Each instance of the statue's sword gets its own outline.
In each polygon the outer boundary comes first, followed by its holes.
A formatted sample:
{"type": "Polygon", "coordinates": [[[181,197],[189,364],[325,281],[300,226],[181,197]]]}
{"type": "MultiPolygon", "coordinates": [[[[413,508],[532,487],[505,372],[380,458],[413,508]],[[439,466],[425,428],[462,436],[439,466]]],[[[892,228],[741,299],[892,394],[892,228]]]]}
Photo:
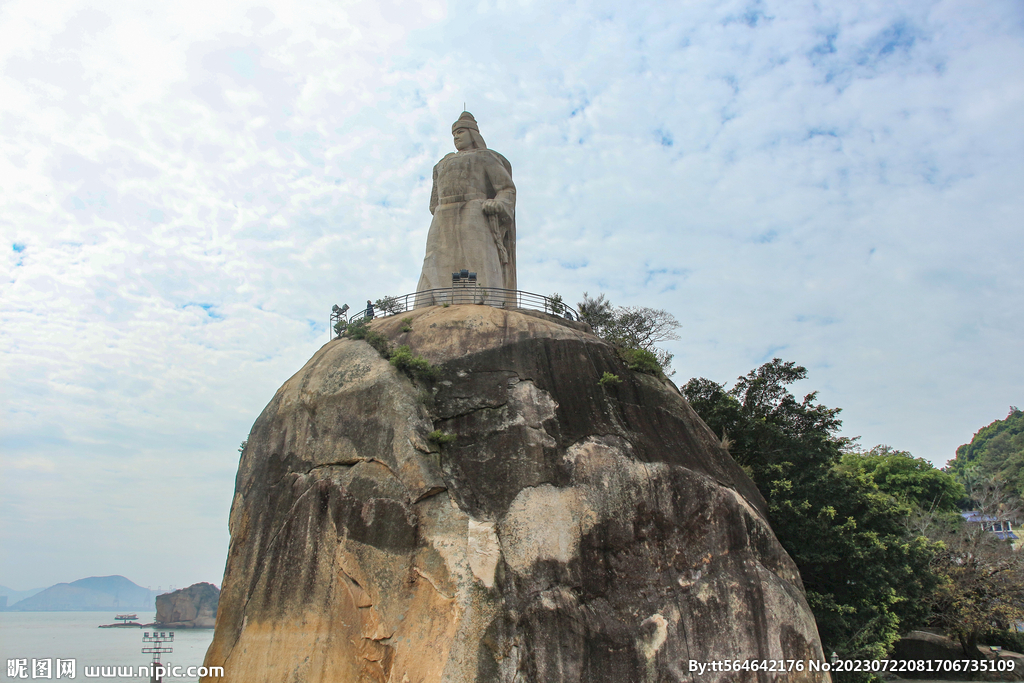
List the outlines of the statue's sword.
{"type": "Polygon", "coordinates": [[[500,262],[503,267],[508,265],[508,254],[504,242],[501,227],[501,222],[498,214],[489,214],[487,217],[491,233],[497,247],[500,262]]]}

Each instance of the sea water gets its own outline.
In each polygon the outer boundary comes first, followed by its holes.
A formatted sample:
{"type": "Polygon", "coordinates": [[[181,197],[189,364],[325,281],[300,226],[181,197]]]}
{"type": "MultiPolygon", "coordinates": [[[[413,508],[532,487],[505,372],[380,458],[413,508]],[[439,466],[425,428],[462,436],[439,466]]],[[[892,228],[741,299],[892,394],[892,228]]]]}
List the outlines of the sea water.
{"type": "MultiPolygon", "coordinates": [[[[144,632],[153,632],[153,628],[97,628],[101,624],[114,623],[114,614],[102,612],[0,612],[0,680],[21,680],[11,676],[12,659],[17,672],[17,660],[26,660],[26,678],[32,680],[32,660],[50,660],[51,679],[57,679],[57,660],[75,659],[75,681],[86,680],[86,667],[132,667],[133,674],[138,674],[140,666],[151,666],[153,655],[141,653],[142,648],[151,645],[143,642],[144,632]]],[[[200,667],[213,637],[213,629],[174,629],[174,641],[166,644],[174,652],[160,655],[165,667],[169,665],[185,667],[200,667]]],[[[149,682],[147,674],[142,676],[100,676],[88,680],[149,682]]],[[[177,678],[167,675],[164,680],[173,683],[198,680],[198,676],[177,678]]],[[[151,621],[155,615],[139,613],[141,623],[151,621]]]]}

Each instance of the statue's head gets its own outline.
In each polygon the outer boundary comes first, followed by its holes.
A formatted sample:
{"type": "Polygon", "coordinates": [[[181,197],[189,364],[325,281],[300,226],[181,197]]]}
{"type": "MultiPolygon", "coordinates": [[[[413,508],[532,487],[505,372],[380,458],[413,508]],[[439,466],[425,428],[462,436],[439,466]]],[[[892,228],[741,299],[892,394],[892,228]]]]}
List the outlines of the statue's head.
{"type": "Polygon", "coordinates": [[[452,126],[452,130],[455,146],[457,150],[462,151],[468,149],[486,149],[486,144],[479,132],[479,128],[475,119],[471,113],[464,111],[459,118],[452,126]]]}

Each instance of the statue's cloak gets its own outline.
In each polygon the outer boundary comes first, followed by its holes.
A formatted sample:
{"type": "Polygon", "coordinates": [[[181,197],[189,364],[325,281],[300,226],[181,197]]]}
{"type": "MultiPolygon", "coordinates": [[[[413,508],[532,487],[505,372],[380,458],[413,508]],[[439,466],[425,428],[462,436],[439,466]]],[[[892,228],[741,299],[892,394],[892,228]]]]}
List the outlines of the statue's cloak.
{"type": "Polygon", "coordinates": [[[479,287],[517,290],[515,251],[516,236],[515,217],[516,192],[511,173],[511,164],[500,154],[490,149],[468,149],[447,155],[434,166],[430,210],[433,216],[428,234],[424,261],[417,291],[451,287],[451,273],[465,269],[476,273],[479,287]],[[491,219],[483,211],[484,202],[489,199],[497,201],[503,210],[491,219]]]}

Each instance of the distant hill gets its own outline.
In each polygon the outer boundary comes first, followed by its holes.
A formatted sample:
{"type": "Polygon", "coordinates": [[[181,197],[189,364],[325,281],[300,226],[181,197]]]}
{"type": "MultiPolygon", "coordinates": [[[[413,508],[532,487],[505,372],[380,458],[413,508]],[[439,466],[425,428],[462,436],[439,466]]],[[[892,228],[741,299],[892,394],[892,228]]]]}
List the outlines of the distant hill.
{"type": "MultiPolygon", "coordinates": [[[[18,591],[5,586],[0,585],[0,598],[7,597],[6,598],[6,607],[23,600],[40,592],[45,588],[36,588],[23,591],[18,591]]],[[[5,605],[1,604],[5,601],[0,599],[0,609],[4,609],[5,605]]]]}
{"type": "Polygon", "coordinates": [[[154,610],[157,592],[137,585],[123,576],[88,577],[69,583],[61,583],[50,587],[7,607],[7,611],[81,611],[154,610]]]}

